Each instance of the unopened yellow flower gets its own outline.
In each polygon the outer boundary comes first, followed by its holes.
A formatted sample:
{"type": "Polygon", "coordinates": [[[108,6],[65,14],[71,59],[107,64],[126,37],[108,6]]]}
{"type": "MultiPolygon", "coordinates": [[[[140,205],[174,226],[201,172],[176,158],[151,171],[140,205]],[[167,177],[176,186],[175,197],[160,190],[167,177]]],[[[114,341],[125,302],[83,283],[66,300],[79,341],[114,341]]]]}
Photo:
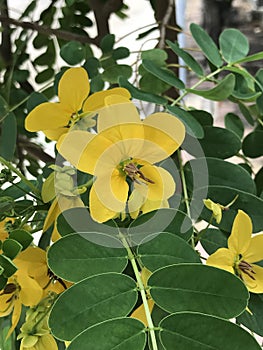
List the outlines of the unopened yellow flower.
{"type": "Polygon", "coordinates": [[[224,209],[224,206],[223,206],[218,203],[216,203],[209,199],[204,199],[206,200],[203,200],[205,207],[212,211],[212,215],[214,219],[215,219],[218,224],[221,222],[222,216],[222,209],[224,209]]]}
{"type": "Polygon", "coordinates": [[[11,334],[17,325],[21,315],[22,305],[29,306],[33,306],[37,304],[41,299],[43,294],[43,290],[35,280],[29,277],[25,271],[21,270],[17,270],[17,272],[13,276],[9,278],[7,284],[4,289],[0,293],[0,317],[6,316],[12,313],[12,325],[8,332],[7,337],[11,334]]]}
{"type": "MultiPolygon", "coordinates": [[[[90,192],[89,204],[92,218],[98,222],[104,222],[115,217],[121,213],[125,212],[130,190],[136,189],[144,199],[161,203],[173,195],[175,190],[175,183],[170,173],[161,167],[153,164],[168,158],[181,144],[185,135],[184,125],[175,117],[166,113],[155,113],[141,121],[136,108],[132,103],[109,105],[98,112],[98,135],[83,131],[73,131],[61,138],[57,145],[59,152],[79,170],[94,175],[95,180],[90,192]]],[[[138,211],[143,206],[139,199],[137,206],[133,203],[132,212],[138,211]]]]}
{"type": "Polygon", "coordinates": [[[61,135],[68,132],[70,128],[74,127],[79,120],[84,120],[84,124],[85,129],[93,126],[97,123],[91,118],[95,115],[89,114],[92,112],[110,103],[117,103],[119,98],[121,102],[124,99],[129,100],[130,96],[129,92],[125,89],[121,88],[116,88],[95,93],[89,97],[90,87],[88,75],[85,69],[81,67],[69,68],[63,75],[60,80],[58,88],[59,103],[46,102],[39,105],[30,112],[26,118],[25,123],[25,129],[32,132],[39,131],[43,131],[48,138],[52,140],[58,140],[61,135]],[[113,95],[114,99],[107,99],[113,95]]]}
{"type": "Polygon", "coordinates": [[[256,293],[263,293],[263,268],[255,264],[257,262],[263,260],[263,234],[259,234],[252,237],[252,223],[250,218],[244,211],[239,210],[235,218],[232,229],[231,234],[228,239],[228,248],[220,248],[207,259],[207,264],[223,269],[235,274],[241,278],[251,292],[256,293]]]}
{"type": "Polygon", "coordinates": [[[84,203],[82,201],[79,196],[79,191],[75,189],[72,177],[75,173],[75,171],[72,167],[66,166],[62,168],[54,165],[53,167],[55,172],[51,174],[43,185],[42,190],[42,198],[44,202],[54,199],[49,209],[44,223],[43,229],[44,233],[53,223],[54,227],[52,234],[52,240],[55,241],[61,237],[57,229],[56,224],[56,220],[62,211],[73,208],[78,207],[84,207],[84,203]]]}
{"type": "Polygon", "coordinates": [[[51,334],[45,334],[40,336],[36,335],[29,335],[24,337],[21,342],[20,349],[21,350],[58,350],[58,347],[56,342],[54,338],[51,334]]]}

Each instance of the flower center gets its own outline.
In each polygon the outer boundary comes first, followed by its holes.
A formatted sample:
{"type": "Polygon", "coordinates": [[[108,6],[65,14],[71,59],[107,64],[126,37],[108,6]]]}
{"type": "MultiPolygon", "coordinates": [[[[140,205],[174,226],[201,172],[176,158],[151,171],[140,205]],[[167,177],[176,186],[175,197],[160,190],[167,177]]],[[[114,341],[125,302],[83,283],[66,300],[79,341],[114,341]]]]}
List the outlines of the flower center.
{"type": "Polygon", "coordinates": [[[145,183],[149,183],[154,184],[154,181],[144,176],[144,175],[140,169],[138,168],[137,164],[131,161],[131,158],[130,160],[123,162],[122,163],[122,168],[121,170],[133,181],[139,184],[145,183]]]}
{"type": "Polygon", "coordinates": [[[238,265],[239,270],[240,270],[244,273],[248,275],[251,279],[255,280],[255,276],[254,278],[253,274],[256,274],[254,270],[253,271],[253,267],[247,262],[243,260],[241,260],[238,265]]]}

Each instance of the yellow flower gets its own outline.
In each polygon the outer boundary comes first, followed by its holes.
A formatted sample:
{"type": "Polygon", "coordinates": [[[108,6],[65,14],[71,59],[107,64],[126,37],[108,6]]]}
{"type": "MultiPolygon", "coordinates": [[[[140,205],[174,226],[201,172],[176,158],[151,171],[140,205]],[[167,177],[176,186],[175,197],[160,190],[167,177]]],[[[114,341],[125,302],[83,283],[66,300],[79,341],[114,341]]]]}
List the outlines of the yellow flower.
{"type": "Polygon", "coordinates": [[[263,293],[263,268],[253,263],[263,260],[263,234],[259,234],[252,237],[252,223],[250,218],[246,213],[241,210],[239,210],[235,218],[232,229],[231,234],[228,239],[228,248],[220,248],[207,259],[207,264],[226,270],[239,276],[247,286],[248,290],[254,293],[263,293]]]}
{"type": "Polygon", "coordinates": [[[62,293],[63,291],[71,285],[69,282],[62,280],[51,273],[48,267],[47,262],[47,253],[42,249],[38,247],[30,246],[25,250],[21,252],[15,260],[17,266],[28,274],[28,276],[34,279],[40,286],[43,290],[44,294],[45,295],[52,291],[58,294],[62,293]]]}
{"type": "Polygon", "coordinates": [[[57,344],[55,340],[51,334],[45,334],[40,336],[36,335],[29,335],[24,337],[21,342],[20,349],[21,350],[58,350],[58,348],[57,344]]]}
{"type": "MultiPolygon", "coordinates": [[[[174,180],[168,171],[153,164],[168,158],[181,144],[185,135],[185,127],[177,118],[166,113],[155,113],[141,121],[136,108],[132,103],[122,103],[105,107],[98,112],[98,120],[97,125],[98,135],[83,131],[73,131],[62,137],[58,142],[57,147],[62,156],[68,160],[79,170],[94,175],[95,180],[91,189],[89,201],[91,217],[98,222],[104,222],[115,217],[125,211],[130,190],[136,189],[143,199],[161,204],[174,194],[175,188],[174,180]]],[[[138,199],[137,206],[133,203],[131,212],[139,211],[143,203],[138,199]]]]}
{"type": "Polygon", "coordinates": [[[212,211],[212,215],[214,219],[215,219],[218,224],[221,222],[222,216],[222,211],[224,208],[225,207],[219,204],[220,203],[215,203],[211,200],[209,199],[205,199],[207,200],[203,200],[205,207],[212,211]]]}
{"type": "Polygon", "coordinates": [[[116,103],[123,100],[129,100],[130,96],[129,92],[125,89],[121,88],[116,88],[95,93],[89,97],[90,87],[88,75],[85,69],[80,67],[75,67],[67,70],[63,75],[59,82],[58,91],[59,102],[57,103],[46,102],[39,105],[30,112],[26,118],[25,123],[25,129],[32,132],[39,131],[43,131],[48,138],[52,140],[58,140],[60,136],[67,132],[80,120],[85,120],[84,125],[85,129],[92,127],[97,123],[91,118],[95,115],[89,113],[110,103],[116,103]],[[107,98],[113,96],[113,99],[107,98]]]}
{"type": "Polygon", "coordinates": [[[17,325],[21,315],[22,305],[29,306],[33,306],[37,304],[41,300],[43,293],[42,289],[35,280],[29,277],[26,272],[22,270],[18,270],[8,281],[6,286],[0,293],[0,317],[6,316],[12,313],[12,325],[8,332],[7,336],[8,338],[17,325]]]}

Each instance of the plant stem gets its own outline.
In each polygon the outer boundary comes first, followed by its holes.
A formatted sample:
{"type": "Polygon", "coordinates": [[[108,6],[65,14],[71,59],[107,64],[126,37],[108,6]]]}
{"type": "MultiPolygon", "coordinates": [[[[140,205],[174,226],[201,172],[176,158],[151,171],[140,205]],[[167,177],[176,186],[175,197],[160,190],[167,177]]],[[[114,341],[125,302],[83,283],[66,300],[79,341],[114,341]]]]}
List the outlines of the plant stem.
{"type": "Polygon", "coordinates": [[[6,166],[6,167],[12,171],[32,190],[32,192],[38,196],[40,196],[40,191],[17,169],[8,161],[1,157],[0,158],[0,162],[6,166]]]}
{"type": "MultiPolygon", "coordinates": [[[[179,166],[179,170],[181,177],[183,192],[184,200],[186,207],[188,217],[191,219],[191,212],[189,203],[189,199],[186,182],[183,166],[183,164],[180,150],[177,151],[178,156],[179,166]]],[[[194,233],[191,238],[191,243],[193,248],[195,248],[195,244],[194,233]]]]}
{"type": "Polygon", "coordinates": [[[121,235],[122,242],[127,251],[129,259],[131,262],[136,279],[143,303],[147,322],[148,324],[152,346],[152,350],[158,350],[158,346],[157,343],[154,329],[154,325],[151,317],[151,313],[148,306],[147,297],[144,285],[136,262],[135,257],[124,235],[120,232],[120,237],[121,235]]]}

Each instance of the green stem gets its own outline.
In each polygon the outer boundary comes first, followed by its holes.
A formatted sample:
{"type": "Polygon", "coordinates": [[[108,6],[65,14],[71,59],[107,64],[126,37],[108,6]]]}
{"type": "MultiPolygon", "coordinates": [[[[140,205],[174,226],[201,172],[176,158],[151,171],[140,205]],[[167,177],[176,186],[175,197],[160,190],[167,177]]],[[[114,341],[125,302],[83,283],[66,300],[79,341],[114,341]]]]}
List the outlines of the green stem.
{"type": "Polygon", "coordinates": [[[27,186],[32,190],[32,192],[38,196],[40,196],[40,191],[17,169],[8,161],[1,157],[0,158],[0,163],[4,164],[7,168],[14,172],[27,186]]]}
{"type": "Polygon", "coordinates": [[[135,258],[135,257],[126,239],[122,233],[120,233],[120,234],[123,244],[127,251],[129,259],[131,262],[136,279],[143,303],[147,322],[150,334],[151,341],[152,345],[152,350],[158,350],[157,340],[156,339],[155,332],[155,328],[151,317],[151,313],[148,305],[146,292],[145,289],[135,258]]]}
{"type": "MultiPolygon", "coordinates": [[[[223,70],[225,70],[222,68],[218,68],[218,69],[209,74],[210,75],[205,76],[202,78],[189,89],[193,89],[197,88],[200,85],[206,81],[211,79],[211,78],[219,73],[223,70]]],[[[172,106],[173,106],[179,103],[189,92],[189,91],[184,90],[181,95],[176,99],[175,99],[171,105],[172,106]]]]}
{"type": "MultiPolygon", "coordinates": [[[[182,159],[180,150],[178,150],[177,153],[178,153],[179,169],[179,170],[181,177],[183,192],[184,200],[186,207],[188,217],[191,218],[191,212],[189,203],[189,199],[186,182],[185,176],[182,159]]],[[[194,233],[191,238],[191,243],[193,248],[195,248],[195,244],[194,233]]]]}

